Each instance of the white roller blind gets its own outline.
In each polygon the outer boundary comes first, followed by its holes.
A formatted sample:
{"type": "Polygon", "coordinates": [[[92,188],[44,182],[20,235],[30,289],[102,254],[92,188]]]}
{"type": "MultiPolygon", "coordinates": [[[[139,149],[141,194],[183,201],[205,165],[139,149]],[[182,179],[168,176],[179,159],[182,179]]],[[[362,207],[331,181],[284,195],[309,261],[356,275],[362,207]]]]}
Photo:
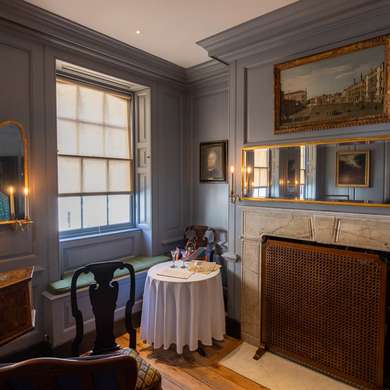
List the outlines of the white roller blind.
{"type": "Polygon", "coordinates": [[[109,160],[109,192],[131,192],[130,175],[131,175],[130,170],[131,164],[127,161],[109,160]]]}
{"type": "Polygon", "coordinates": [[[77,118],[77,85],[73,84],[65,83],[57,83],[57,116],[60,118],[64,118],[76,120],[77,118]]]}
{"type": "Polygon", "coordinates": [[[64,120],[58,120],[57,125],[57,133],[58,153],[62,154],[73,155],[78,155],[78,130],[76,121],[64,120]]]}
{"type": "Polygon", "coordinates": [[[128,103],[127,99],[120,97],[112,95],[106,95],[105,116],[105,124],[112,126],[124,128],[128,127],[128,103]]]}
{"type": "Polygon", "coordinates": [[[268,167],[269,163],[268,162],[268,149],[258,149],[254,151],[254,166],[257,167],[268,167]]]}
{"type": "Polygon", "coordinates": [[[122,129],[106,127],[105,132],[105,153],[106,157],[110,157],[127,159],[131,158],[130,157],[129,133],[127,129],[122,129]]]}
{"type": "Polygon", "coordinates": [[[77,158],[69,157],[58,157],[58,188],[60,194],[73,193],[81,193],[81,160],[77,158]]]}
{"type": "Polygon", "coordinates": [[[79,154],[85,156],[104,157],[104,130],[102,126],[82,123],[79,123],[79,154]]]}
{"type": "Polygon", "coordinates": [[[80,86],[79,89],[79,102],[78,106],[79,110],[79,116],[78,118],[82,121],[100,124],[102,124],[104,119],[103,114],[103,107],[104,93],[100,91],[93,89],[80,86]]]}
{"type": "Polygon", "coordinates": [[[83,159],[83,183],[82,192],[85,193],[108,192],[107,183],[107,161],[103,159],[83,159]]]}
{"type": "Polygon", "coordinates": [[[130,117],[130,96],[120,95],[104,89],[90,87],[84,84],[62,79],[57,79],[57,127],[58,171],[59,215],[59,227],[61,231],[128,223],[132,220],[132,198],[133,185],[131,124],[130,117]]]}

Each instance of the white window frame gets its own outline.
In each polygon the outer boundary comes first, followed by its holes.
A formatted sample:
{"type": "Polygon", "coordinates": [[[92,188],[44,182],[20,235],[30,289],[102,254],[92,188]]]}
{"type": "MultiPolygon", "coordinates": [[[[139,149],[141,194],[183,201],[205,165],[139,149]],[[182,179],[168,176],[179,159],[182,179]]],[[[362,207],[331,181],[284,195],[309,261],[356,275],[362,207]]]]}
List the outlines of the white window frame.
{"type": "MultiPolygon", "coordinates": [[[[83,161],[88,159],[95,160],[103,160],[107,161],[107,172],[109,168],[109,161],[129,161],[130,165],[130,191],[84,192],[57,194],[58,199],[68,197],[80,197],[81,207],[81,228],[69,230],[59,231],[59,238],[63,239],[94,235],[105,234],[112,232],[117,232],[130,229],[136,227],[135,192],[135,162],[134,147],[135,133],[134,106],[135,102],[134,93],[127,91],[123,91],[108,85],[96,85],[95,83],[79,78],[67,77],[63,75],[57,75],[56,81],[71,83],[93,89],[118,95],[126,98],[129,102],[129,158],[107,157],[95,156],[63,154],[57,151],[57,157],[63,157],[76,158],[80,159],[81,167],[81,181],[83,180],[82,169],[83,165],[83,161]],[[107,196],[106,204],[108,209],[108,196],[113,195],[129,195],[130,222],[123,223],[108,225],[108,210],[107,211],[107,225],[92,227],[83,227],[83,197],[96,196],[107,196]]],[[[62,118],[57,116],[57,120],[69,120],[69,118],[62,118]]],[[[83,121],[76,120],[78,123],[83,121]]]]}

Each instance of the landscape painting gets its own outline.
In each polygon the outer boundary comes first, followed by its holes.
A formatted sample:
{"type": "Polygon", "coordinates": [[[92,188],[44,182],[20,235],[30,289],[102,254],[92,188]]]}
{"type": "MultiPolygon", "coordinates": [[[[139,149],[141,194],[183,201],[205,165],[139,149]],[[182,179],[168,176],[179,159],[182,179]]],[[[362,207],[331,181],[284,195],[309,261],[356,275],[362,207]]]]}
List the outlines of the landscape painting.
{"type": "Polygon", "coordinates": [[[337,152],[336,173],[336,185],[339,187],[368,187],[369,185],[370,163],[369,156],[369,151],[355,152],[351,152],[348,151],[344,152],[337,152]]]}
{"type": "Polygon", "coordinates": [[[385,95],[387,79],[386,68],[387,53],[386,44],[388,37],[381,37],[375,39],[318,54],[275,66],[275,133],[349,126],[388,121],[387,97],[385,95]]]}

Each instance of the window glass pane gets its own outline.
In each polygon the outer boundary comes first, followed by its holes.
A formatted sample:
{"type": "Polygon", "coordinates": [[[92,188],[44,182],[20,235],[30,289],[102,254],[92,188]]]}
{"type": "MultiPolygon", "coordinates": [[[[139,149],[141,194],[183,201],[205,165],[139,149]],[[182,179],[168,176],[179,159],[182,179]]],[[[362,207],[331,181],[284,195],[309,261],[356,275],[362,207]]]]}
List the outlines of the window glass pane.
{"type": "Polygon", "coordinates": [[[127,192],[131,191],[130,182],[130,164],[128,161],[124,161],[110,160],[109,163],[109,191],[112,192],[123,191],[127,191],[127,192]]]}
{"type": "Polygon", "coordinates": [[[58,120],[57,125],[57,134],[58,152],[61,154],[67,154],[74,155],[78,154],[78,149],[77,145],[78,145],[77,123],[73,121],[63,120],[58,120]]]}
{"type": "Polygon", "coordinates": [[[57,82],[57,116],[61,118],[76,119],[77,113],[76,106],[77,108],[77,85],[60,82],[57,82]]]}
{"type": "Polygon", "coordinates": [[[107,157],[124,158],[129,158],[129,133],[127,129],[105,128],[105,135],[106,155],[107,157]]]}
{"type": "Polygon", "coordinates": [[[60,197],[58,201],[59,210],[59,230],[63,231],[75,229],[81,229],[81,197],[60,197]]]}
{"type": "Polygon", "coordinates": [[[102,124],[103,122],[103,99],[104,93],[100,91],[93,89],[80,86],[79,89],[79,101],[78,105],[79,111],[79,120],[84,121],[102,124]]]}
{"type": "Polygon", "coordinates": [[[107,192],[107,161],[98,159],[83,159],[83,192],[107,192]]]}
{"type": "Polygon", "coordinates": [[[254,166],[257,167],[268,167],[268,149],[256,149],[254,155],[254,166]]]}
{"type": "Polygon", "coordinates": [[[105,106],[106,110],[105,115],[105,123],[112,126],[116,126],[124,128],[128,128],[128,100],[114,95],[106,94],[105,96],[106,100],[106,104],[105,106]]]}
{"type": "Polygon", "coordinates": [[[305,170],[301,169],[300,172],[300,184],[304,184],[305,182],[305,170]]]}
{"type": "Polygon", "coordinates": [[[260,172],[260,177],[259,179],[260,183],[259,185],[263,187],[269,186],[268,185],[268,169],[261,169],[260,172]]]}
{"type": "Polygon", "coordinates": [[[130,220],[130,195],[110,195],[108,198],[109,220],[110,225],[122,223],[128,223],[130,220]]]}
{"type": "Polygon", "coordinates": [[[80,123],[79,126],[79,133],[80,135],[79,140],[80,150],[80,154],[84,156],[93,156],[104,157],[104,144],[103,127],[95,125],[80,123]]]}
{"type": "Polygon", "coordinates": [[[81,192],[81,159],[74,157],[62,157],[58,156],[58,190],[60,194],[69,193],[77,193],[81,192]]]}
{"type": "Polygon", "coordinates": [[[83,196],[83,228],[102,226],[107,225],[107,196],[83,196]]]}

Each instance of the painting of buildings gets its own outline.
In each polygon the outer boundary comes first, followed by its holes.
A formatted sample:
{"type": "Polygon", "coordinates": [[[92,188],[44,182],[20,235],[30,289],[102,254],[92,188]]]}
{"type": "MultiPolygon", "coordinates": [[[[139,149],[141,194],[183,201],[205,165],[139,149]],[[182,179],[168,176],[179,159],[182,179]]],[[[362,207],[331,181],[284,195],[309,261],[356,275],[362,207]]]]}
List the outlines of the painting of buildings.
{"type": "Polygon", "coordinates": [[[339,127],[345,124],[353,125],[355,121],[384,117],[385,89],[386,76],[385,71],[385,45],[376,45],[355,50],[348,47],[347,53],[331,53],[328,58],[326,55],[317,60],[315,56],[292,62],[292,66],[288,63],[275,66],[276,82],[275,86],[276,122],[275,132],[289,130],[304,130],[312,128],[339,127]]]}

